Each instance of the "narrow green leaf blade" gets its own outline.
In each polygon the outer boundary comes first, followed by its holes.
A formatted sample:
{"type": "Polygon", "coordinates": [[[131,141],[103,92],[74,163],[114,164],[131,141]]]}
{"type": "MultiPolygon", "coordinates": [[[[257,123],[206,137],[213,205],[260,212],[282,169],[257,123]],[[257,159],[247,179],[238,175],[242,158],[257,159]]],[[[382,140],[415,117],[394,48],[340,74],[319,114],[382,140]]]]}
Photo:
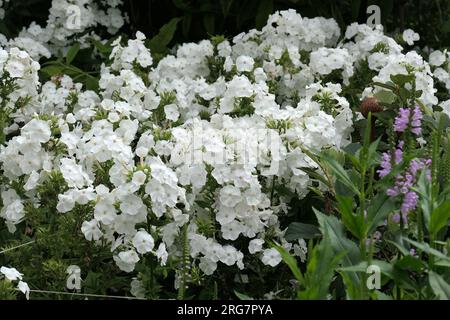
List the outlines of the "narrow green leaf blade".
{"type": "Polygon", "coordinates": [[[438,232],[443,228],[447,226],[449,218],[450,218],[450,200],[448,200],[444,202],[432,212],[430,220],[429,229],[430,233],[435,234],[438,232]]]}
{"type": "Polygon", "coordinates": [[[315,226],[314,225],[297,222],[294,222],[289,225],[285,235],[286,240],[289,241],[294,241],[298,239],[311,239],[315,238],[320,237],[321,234],[319,229],[315,226]]]}
{"type": "Polygon", "coordinates": [[[283,260],[288,266],[295,277],[300,283],[303,283],[303,277],[301,272],[297,264],[297,263],[296,259],[292,256],[282,247],[274,244],[274,248],[276,248],[281,255],[283,260]]]}
{"type": "Polygon", "coordinates": [[[163,53],[167,48],[175,33],[178,24],[182,19],[181,17],[177,17],[172,19],[160,29],[159,33],[147,42],[148,46],[149,46],[151,51],[158,53],[163,53]]]}
{"type": "Polygon", "coordinates": [[[75,58],[80,49],[80,44],[78,43],[76,43],[70,47],[66,55],[66,63],[70,65],[75,58]]]}
{"type": "Polygon", "coordinates": [[[431,287],[436,296],[441,300],[449,300],[450,298],[450,284],[446,282],[444,278],[443,278],[438,274],[432,271],[430,271],[428,280],[431,287]]]}

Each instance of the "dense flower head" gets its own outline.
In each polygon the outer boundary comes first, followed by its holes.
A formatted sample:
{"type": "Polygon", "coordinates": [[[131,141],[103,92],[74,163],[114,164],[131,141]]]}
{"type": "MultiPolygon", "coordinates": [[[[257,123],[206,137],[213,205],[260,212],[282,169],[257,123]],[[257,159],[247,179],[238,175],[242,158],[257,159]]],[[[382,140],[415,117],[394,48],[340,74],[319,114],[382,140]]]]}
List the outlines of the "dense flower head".
{"type": "Polygon", "coordinates": [[[407,221],[407,214],[415,209],[419,198],[417,194],[412,188],[415,188],[421,171],[426,170],[427,179],[431,180],[429,169],[428,169],[431,164],[431,159],[414,159],[410,162],[409,166],[405,172],[401,173],[396,176],[394,186],[388,189],[387,192],[388,195],[394,197],[400,196],[402,199],[402,203],[400,211],[403,218],[406,223],[407,221]]]}
{"type": "Polygon", "coordinates": [[[30,291],[30,289],[27,283],[23,281],[23,274],[19,272],[16,268],[2,266],[0,269],[0,280],[6,279],[7,281],[12,282],[12,281],[17,282],[17,290],[25,294],[26,298],[29,299],[30,291]]]}
{"type": "Polygon", "coordinates": [[[416,41],[420,40],[420,38],[419,34],[415,32],[411,29],[408,29],[404,30],[402,35],[403,39],[408,45],[412,46],[416,41]]]}
{"type": "MultiPolygon", "coordinates": [[[[400,213],[394,217],[394,221],[398,222],[401,218],[407,224],[407,215],[416,208],[419,198],[417,194],[412,188],[415,188],[421,171],[426,169],[427,178],[431,180],[429,169],[427,169],[431,163],[431,159],[411,159],[407,165],[407,169],[395,176],[394,186],[386,190],[387,195],[394,197],[401,197],[402,201],[400,213]]],[[[395,119],[393,131],[403,133],[409,130],[415,135],[420,135],[422,130],[422,125],[421,121],[423,117],[420,107],[416,106],[413,108],[400,108],[398,116],[395,119]]],[[[403,160],[404,149],[405,145],[404,141],[400,140],[396,148],[389,152],[382,153],[382,160],[380,164],[381,169],[377,170],[377,172],[381,178],[389,174],[395,166],[400,164],[403,160]]]]}
{"type": "Polygon", "coordinates": [[[403,151],[404,141],[400,141],[398,144],[397,148],[392,151],[394,152],[384,152],[382,155],[382,160],[380,164],[381,169],[377,170],[377,172],[381,178],[387,175],[391,172],[392,168],[392,166],[400,163],[403,159],[403,151]]]}
{"type": "MultiPolygon", "coordinates": [[[[413,52],[403,54],[401,46],[383,33],[382,28],[353,24],[347,28],[344,39],[339,43],[340,29],[333,19],[303,17],[293,10],[275,12],[261,30],[251,30],[228,40],[183,43],[158,60],[147,47],[144,34],[137,32],[135,38],[124,41],[119,36],[111,45],[110,61],[101,65],[97,90],[88,90],[68,75],[58,75],[43,83],[39,82],[37,60],[59,50],[67,50],[68,39],[96,25],[104,26],[112,34],[123,25],[123,17],[118,9],[122,1],[105,1],[102,9],[89,0],[59,1],[53,0],[47,27],[31,24],[17,39],[0,44],[0,77],[15,84],[15,89],[2,98],[5,108],[9,110],[5,131],[8,135],[0,148],[0,165],[5,181],[0,187],[2,206],[0,213],[11,233],[26,219],[29,208],[42,206],[41,191],[54,180],[60,183],[52,213],[62,215],[82,211],[84,215],[79,229],[86,240],[110,248],[113,261],[123,272],[134,272],[147,255],[152,255],[162,266],[185,254],[179,240],[184,233],[190,259],[206,275],[211,275],[221,266],[235,267],[240,272],[256,261],[273,268],[283,260],[280,253],[269,244],[274,241],[304,262],[308,249],[303,238],[296,243],[286,241],[282,218],[288,212],[291,199],[305,197],[312,187],[325,191],[325,186],[311,178],[307,172],[324,173],[305,151],[340,150],[350,144],[354,120],[361,115],[351,109],[344,90],[363,61],[374,74],[373,81],[388,81],[392,75],[414,70],[417,89],[423,91],[420,98],[428,106],[436,103],[433,75],[427,62],[413,52]],[[67,13],[63,10],[69,3],[82,9],[79,29],[65,28],[61,22],[67,13]],[[25,99],[29,102],[23,106],[19,104],[25,99]]],[[[405,172],[396,176],[394,185],[387,194],[402,198],[401,212],[405,215],[417,206],[417,194],[413,191],[419,172],[429,166],[429,160],[414,159],[405,172]]],[[[422,115],[420,108],[400,108],[393,130],[402,134],[409,128],[414,135],[420,135],[422,115]]],[[[394,150],[383,154],[379,176],[383,177],[389,174],[394,166],[403,161],[404,143],[400,142],[394,150]]],[[[368,83],[361,96],[371,96],[379,91],[368,83]]],[[[140,295],[142,290],[139,280],[133,279],[132,291],[140,295]]],[[[444,58],[436,53],[433,61],[437,67],[444,58]]],[[[405,41],[415,41],[416,37],[408,33],[405,41]]]]}
{"type": "Polygon", "coordinates": [[[80,43],[82,47],[88,47],[90,38],[101,40],[99,36],[92,32],[86,32],[93,27],[101,27],[111,34],[115,34],[124,24],[126,19],[119,8],[123,5],[123,0],[103,1],[101,7],[93,0],[52,0],[48,18],[44,27],[33,22],[27,27],[23,28],[16,38],[9,40],[7,46],[14,47],[18,47],[27,51],[33,58],[50,57],[51,53],[56,54],[61,48],[65,53],[71,45],[76,41],[80,43]],[[81,35],[75,38],[74,35],[81,35]]]}
{"type": "Polygon", "coordinates": [[[410,127],[411,132],[416,135],[420,135],[422,131],[421,125],[421,121],[423,117],[423,115],[419,107],[415,106],[413,109],[409,108],[400,108],[398,116],[395,119],[394,127],[394,131],[399,132],[405,132],[408,127],[410,127]]]}
{"type": "Polygon", "coordinates": [[[400,108],[399,111],[399,115],[395,118],[394,129],[395,131],[400,132],[404,132],[408,126],[408,125],[410,121],[410,113],[411,113],[409,108],[400,108]]]}

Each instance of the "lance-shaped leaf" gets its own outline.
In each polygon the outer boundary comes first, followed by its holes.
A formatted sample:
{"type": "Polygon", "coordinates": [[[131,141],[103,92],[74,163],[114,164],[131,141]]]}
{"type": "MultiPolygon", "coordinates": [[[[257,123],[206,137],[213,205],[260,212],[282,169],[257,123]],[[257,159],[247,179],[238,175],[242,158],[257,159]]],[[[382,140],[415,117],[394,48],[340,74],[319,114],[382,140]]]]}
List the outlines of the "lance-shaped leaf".
{"type": "Polygon", "coordinates": [[[450,285],[449,283],[445,281],[445,279],[438,274],[432,271],[430,271],[428,280],[431,287],[436,296],[441,300],[449,300],[450,298],[450,285]]]}

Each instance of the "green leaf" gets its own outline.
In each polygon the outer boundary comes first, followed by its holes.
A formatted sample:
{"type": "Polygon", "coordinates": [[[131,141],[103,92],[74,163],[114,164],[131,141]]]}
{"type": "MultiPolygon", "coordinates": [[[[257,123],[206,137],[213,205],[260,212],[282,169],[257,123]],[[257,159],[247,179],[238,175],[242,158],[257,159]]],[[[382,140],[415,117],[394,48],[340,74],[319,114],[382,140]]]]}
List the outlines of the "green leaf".
{"type": "Polygon", "coordinates": [[[344,260],[344,265],[354,265],[360,262],[360,255],[359,250],[355,243],[346,237],[343,226],[337,218],[333,216],[328,216],[313,208],[319,223],[321,231],[324,237],[328,237],[331,241],[331,245],[335,250],[336,253],[343,252],[348,252],[344,260]]]}
{"type": "Polygon", "coordinates": [[[373,294],[375,295],[375,299],[378,300],[392,300],[394,299],[390,296],[380,291],[376,290],[375,290],[373,294]]]}
{"type": "Polygon", "coordinates": [[[374,82],[370,84],[381,87],[392,91],[396,90],[396,87],[395,86],[388,83],[384,84],[386,83],[374,82]]]}
{"type": "Polygon", "coordinates": [[[348,153],[346,153],[346,158],[350,160],[351,161],[353,166],[356,170],[360,170],[360,165],[359,158],[352,154],[348,153]]]}
{"type": "Polygon", "coordinates": [[[435,266],[439,266],[443,267],[450,268],[450,261],[446,260],[437,259],[434,263],[435,266]]]}
{"type": "Polygon", "coordinates": [[[328,238],[324,238],[312,251],[310,258],[308,262],[303,285],[306,288],[298,293],[298,297],[302,300],[309,300],[326,299],[329,289],[330,284],[333,278],[335,269],[342,258],[345,254],[344,252],[337,254],[334,251],[330,243],[328,238]]]}
{"type": "Polygon", "coordinates": [[[322,153],[322,159],[340,182],[353,191],[355,194],[359,195],[359,191],[358,187],[354,184],[347,173],[344,169],[341,164],[340,164],[333,158],[328,154],[326,153],[322,153]]]}
{"type": "Polygon", "coordinates": [[[403,101],[407,101],[411,95],[410,91],[408,89],[404,88],[400,88],[398,91],[398,94],[403,101]]]}
{"type": "Polygon", "coordinates": [[[317,180],[321,182],[325,185],[327,185],[329,184],[327,180],[326,179],[323,174],[317,172],[319,171],[308,168],[302,168],[302,172],[303,171],[308,174],[309,177],[317,180]]]}
{"type": "Polygon", "coordinates": [[[44,73],[50,77],[54,76],[55,75],[59,75],[63,73],[63,69],[65,68],[58,65],[47,65],[49,66],[42,67],[40,70],[40,72],[44,73]]]}
{"type": "Polygon", "coordinates": [[[95,91],[97,90],[99,86],[98,79],[94,77],[90,76],[86,76],[85,79],[84,83],[86,87],[87,90],[91,90],[95,91]]]}
{"type": "Polygon", "coordinates": [[[276,248],[281,255],[282,259],[288,266],[295,277],[300,283],[304,282],[302,274],[297,264],[297,263],[296,259],[287,252],[283,247],[273,244],[273,247],[276,248]]]}
{"type": "Polygon", "coordinates": [[[146,42],[151,51],[158,53],[162,53],[166,50],[174,35],[178,24],[182,20],[181,16],[176,18],[173,18],[166,24],[162,26],[158,34],[151,39],[146,42]]]}
{"type": "MultiPolygon", "coordinates": [[[[372,126],[371,125],[366,125],[364,129],[363,145],[361,149],[360,148],[359,159],[362,167],[368,168],[366,167],[368,166],[367,159],[368,153],[368,149],[370,145],[371,135],[372,126]]],[[[373,116],[371,112],[369,112],[368,115],[367,119],[367,123],[369,124],[372,122],[372,118],[373,116]]]]}
{"type": "MultiPolygon", "coordinates": [[[[372,265],[377,265],[380,269],[381,273],[390,278],[393,278],[393,265],[387,262],[380,260],[372,260],[372,265]]],[[[367,271],[368,265],[367,261],[363,261],[358,264],[353,266],[343,267],[342,267],[337,270],[341,271],[348,272],[353,272],[366,273],[367,271]]]]}
{"type": "Polygon", "coordinates": [[[420,243],[413,240],[406,238],[402,238],[422,251],[428,253],[426,254],[432,255],[445,261],[450,261],[450,257],[448,257],[441,252],[437,250],[430,247],[429,244],[425,243],[420,243]]]}
{"type": "MultiPolygon", "coordinates": [[[[347,238],[344,231],[344,228],[340,221],[334,216],[328,216],[313,208],[319,223],[321,232],[325,238],[329,238],[329,242],[335,253],[338,254],[342,252],[346,253],[341,262],[344,267],[358,265],[361,261],[361,255],[359,249],[355,243],[347,238]]],[[[351,288],[351,292],[350,295],[355,299],[361,296],[360,295],[359,288],[361,288],[361,276],[355,272],[349,272],[342,276],[347,286],[351,288]]]]}
{"type": "Polygon", "coordinates": [[[380,90],[380,91],[374,94],[374,95],[380,102],[384,103],[391,104],[395,101],[396,97],[394,93],[392,91],[386,90],[380,90]]]}
{"type": "Polygon", "coordinates": [[[256,22],[256,26],[258,29],[263,27],[266,24],[268,16],[272,13],[273,9],[273,0],[261,0],[260,2],[257,10],[255,22],[256,22]]]}
{"type": "Polygon", "coordinates": [[[391,81],[401,87],[403,87],[406,83],[410,83],[415,80],[414,74],[397,74],[395,75],[391,75],[390,77],[391,81]]]}
{"type": "Polygon", "coordinates": [[[395,246],[399,251],[402,255],[409,255],[410,253],[403,245],[396,242],[390,240],[386,240],[386,242],[391,244],[395,246]]]}
{"type": "Polygon", "coordinates": [[[339,201],[337,205],[342,218],[342,222],[353,235],[359,239],[365,238],[364,225],[364,217],[358,214],[354,214],[353,207],[354,200],[352,197],[348,197],[339,195],[336,195],[336,199],[339,201]]]}
{"type": "Polygon", "coordinates": [[[102,274],[98,272],[95,272],[89,271],[86,277],[83,282],[83,286],[86,293],[91,293],[95,292],[95,288],[99,288],[101,282],[102,274]]]}
{"type": "Polygon", "coordinates": [[[367,224],[368,226],[367,233],[370,234],[382,223],[395,208],[395,203],[393,199],[384,193],[379,193],[376,197],[372,199],[367,207],[367,224]]]}
{"type": "Polygon", "coordinates": [[[443,228],[447,226],[449,218],[450,218],[450,200],[448,200],[444,202],[432,212],[429,225],[429,230],[431,234],[436,234],[443,228]]]}
{"type": "Polygon", "coordinates": [[[432,271],[429,272],[429,278],[428,276],[429,283],[435,295],[441,300],[449,300],[450,298],[450,285],[441,276],[436,273],[432,271]]]}
{"type": "Polygon", "coordinates": [[[361,147],[362,147],[360,143],[358,142],[353,142],[344,147],[343,149],[345,152],[345,156],[352,155],[356,154],[361,147]]]}
{"type": "Polygon", "coordinates": [[[319,228],[313,225],[298,222],[294,222],[289,225],[287,230],[285,234],[285,239],[288,241],[293,241],[299,239],[311,239],[315,238],[320,237],[321,234],[319,228]]]}
{"type": "Polygon", "coordinates": [[[435,203],[432,200],[432,184],[428,180],[426,173],[426,170],[422,170],[417,183],[417,188],[413,188],[414,191],[418,192],[420,196],[420,200],[419,204],[421,209],[422,209],[425,225],[428,226],[430,225],[431,214],[434,210],[435,203]]]}
{"type": "MultiPolygon", "coordinates": [[[[91,39],[91,41],[94,45],[97,50],[101,53],[107,56],[109,56],[112,50],[112,48],[109,44],[110,41],[109,41],[105,44],[96,39],[91,39]]],[[[113,40],[112,38],[111,40],[113,40]]]]}
{"type": "Polygon", "coordinates": [[[80,49],[80,44],[78,43],[76,43],[70,47],[66,55],[66,63],[69,64],[73,61],[80,49]]]}
{"type": "Polygon", "coordinates": [[[239,292],[235,290],[234,291],[235,295],[237,296],[239,300],[254,300],[253,298],[245,294],[239,292]]]}
{"type": "Polygon", "coordinates": [[[371,166],[378,163],[379,155],[377,152],[378,147],[380,140],[381,142],[381,137],[380,137],[371,143],[367,151],[367,162],[369,166],[371,166]]]}
{"type": "Polygon", "coordinates": [[[403,256],[397,261],[394,263],[395,268],[399,268],[403,270],[406,270],[418,272],[422,271],[427,267],[425,263],[416,257],[413,256],[409,254],[404,256],[403,256]]]}

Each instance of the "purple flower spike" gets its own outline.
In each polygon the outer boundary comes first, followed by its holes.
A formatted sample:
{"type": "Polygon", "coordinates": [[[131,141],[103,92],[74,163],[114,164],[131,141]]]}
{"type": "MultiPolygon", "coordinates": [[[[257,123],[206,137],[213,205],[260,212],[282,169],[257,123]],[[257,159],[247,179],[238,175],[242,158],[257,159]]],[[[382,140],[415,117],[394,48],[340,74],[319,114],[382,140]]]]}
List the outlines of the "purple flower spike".
{"type": "Polygon", "coordinates": [[[421,134],[421,121],[423,117],[423,116],[422,112],[418,106],[416,106],[413,111],[412,120],[412,128],[411,130],[414,134],[419,135],[421,134]]]}
{"type": "Polygon", "coordinates": [[[397,164],[401,162],[403,157],[403,151],[400,149],[396,149],[394,153],[395,157],[395,161],[396,163],[397,164]]]}
{"type": "Polygon", "coordinates": [[[377,170],[377,172],[381,178],[389,174],[392,168],[391,167],[391,156],[387,153],[383,153],[382,157],[381,168],[383,169],[377,170]]]}
{"type": "Polygon", "coordinates": [[[387,195],[392,196],[396,196],[398,195],[398,191],[397,190],[393,188],[389,188],[387,191],[387,195]]]}
{"type": "Polygon", "coordinates": [[[394,127],[394,131],[399,132],[404,132],[406,129],[408,125],[410,116],[410,109],[406,108],[400,108],[399,113],[399,114],[395,119],[394,127]]]}
{"type": "MultiPolygon", "coordinates": [[[[382,155],[381,169],[376,171],[380,177],[383,177],[390,173],[392,169],[391,159],[391,155],[390,154],[385,152],[382,155]]],[[[398,147],[394,152],[394,156],[395,164],[396,164],[400,163],[403,159],[403,153],[402,148],[404,143],[405,142],[401,141],[398,143],[398,147]]]]}
{"type": "Polygon", "coordinates": [[[401,208],[402,215],[405,215],[416,208],[418,197],[416,193],[412,191],[411,191],[407,193],[406,194],[403,200],[403,202],[401,208]]]}
{"type": "Polygon", "coordinates": [[[412,110],[408,108],[399,108],[399,115],[395,119],[394,127],[394,131],[399,132],[403,132],[407,129],[409,124],[411,124],[411,132],[416,135],[420,135],[422,131],[421,125],[421,121],[423,117],[422,112],[418,106],[414,106],[416,107],[412,110]]]}

